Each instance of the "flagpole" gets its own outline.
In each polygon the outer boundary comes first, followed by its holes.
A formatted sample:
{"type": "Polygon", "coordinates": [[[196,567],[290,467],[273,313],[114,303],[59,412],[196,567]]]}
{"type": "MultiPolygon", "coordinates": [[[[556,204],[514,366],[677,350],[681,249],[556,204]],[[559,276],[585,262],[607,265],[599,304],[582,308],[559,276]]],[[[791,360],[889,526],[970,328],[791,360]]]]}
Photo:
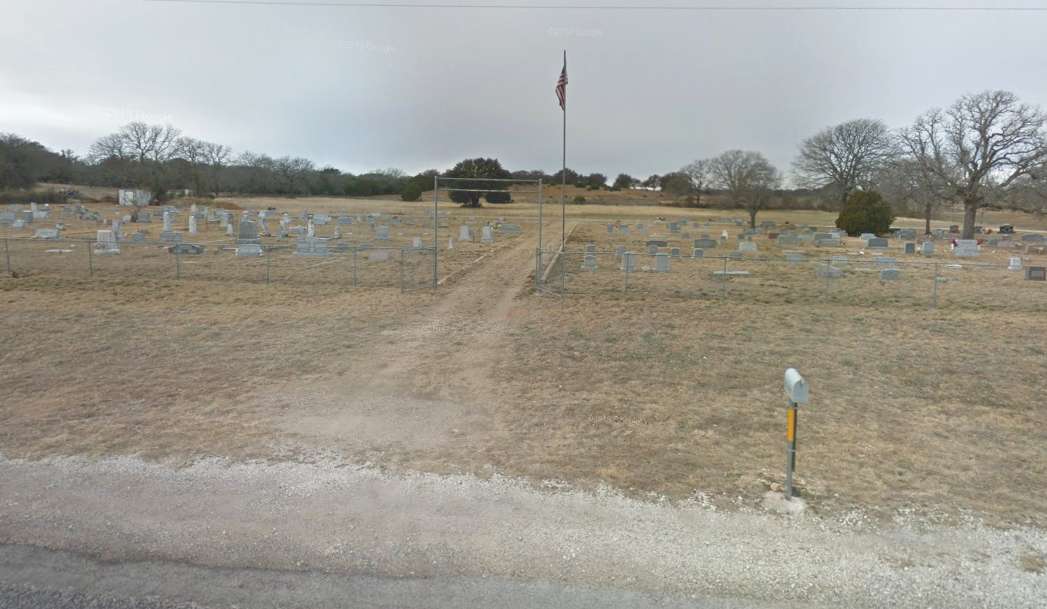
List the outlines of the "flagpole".
{"type": "MultiPolygon", "coordinates": [[[[562,230],[561,253],[565,252],[566,248],[566,232],[565,209],[566,171],[566,138],[567,116],[567,105],[565,101],[563,108],[563,151],[562,184],[560,196],[561,201],[562,230]]],[[[566,71],[567,62],[565,49],[564,54],[564,71],[566,71]]]]}

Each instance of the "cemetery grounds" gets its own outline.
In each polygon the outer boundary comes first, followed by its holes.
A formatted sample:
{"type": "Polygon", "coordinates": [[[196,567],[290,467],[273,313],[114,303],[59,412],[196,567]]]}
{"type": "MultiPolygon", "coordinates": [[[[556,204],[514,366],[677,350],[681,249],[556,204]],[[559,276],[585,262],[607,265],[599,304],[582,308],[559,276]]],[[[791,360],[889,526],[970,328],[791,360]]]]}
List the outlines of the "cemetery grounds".
{"type": "MultiPolygon", "coordinates": [[[[100,259],[89,277],[76,253],[18,259],[19,277],[0,280],[5,315],[0,375],[6,381],[0,451],[8,458],[132,456],[184,464],[205,457],[263,461],[337,459],[397,471],[506,475],[673,501],[695,498],[727,510],[757,506],[768,490],[780,490],[784,417],[781,373],[792,365],[808,376],[814,399],[801,415],[799,488],[811,512],[832,515],[858,510],[886,521],[905,511],[948,522],[974,518],[996,525],[1047,526],[1047,409],[1043,406],[1047,373],[1047,286],[1005,269],[1011,251],[987,250],[973,262],[994,267],[945,268],[956,261],[942,244],[931,258],[907,256],[891,241],[901,280],[881,283],[877,265],[854,238],[835,248],[798,247],[810,260],[787,264],[773,239],[755,236],[759,251],[727,263],[752,275],[720,281],[713,277],[742,230],[727,211],[601,206],[569,207],[569,253],[596,244],[597,270],[582,269],[582,253],[565,256],[547,279],[559,290],[534,290],[535,208],[527,202],[467,212],[452,206],[446,234],[457,238],[459,222],[518,222],[525,234],[441,249],[440,289],[406,289],[395,281],[352,287],[342,262],[301,260],[286,251],[267,285],[259,268],[236,268],[236,256],[208,254],[184,262],[181,278],[174,277],[169,254],[155,246],[100,259]],[[727,230],[729,241],[700,259],[673,259],[670,273],[637,272],[625,278],[614,255],[616,244],[642,253],[644,240],[658,235],[689,251],[691,239],[727,230]],[[828,255],[847,255],[844,276],[829,281],[816,272],[828,255]],[[649,235],[608,233],[607,223],[648,224],[649,235]],[[659,216],[691,221],[678,235],[659,216]]],[[[380,201],[246,199],[236,207],[424,216],[427,205],[380,201]]],[[[760,220],[829,226],[833,218],[816,212],[766,212],[760,220]]],[[[431,239],[431,224],[394,226],[394,240],[431,239]]],[[[558,207],[546,207],[545,243],[559,240],[558,207]]],[[[200,240],[220,243],[218,227],[207,225],[200,240]]],[[[376,278],[399,272],[390,264],[373,272],[376,278]]],[[[96,226],[85,224],[66,231],[88,235],[96,226]]],[[[90,206],[112,215],[116,206],[90,206]]]]}

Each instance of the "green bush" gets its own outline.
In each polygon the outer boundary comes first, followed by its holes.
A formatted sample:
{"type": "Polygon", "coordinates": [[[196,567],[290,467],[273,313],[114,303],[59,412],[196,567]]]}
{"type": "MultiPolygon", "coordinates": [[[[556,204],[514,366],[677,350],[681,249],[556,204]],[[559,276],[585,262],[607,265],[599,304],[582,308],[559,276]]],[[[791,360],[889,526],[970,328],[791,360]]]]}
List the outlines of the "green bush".
{"type": "Polygon", "coordinates": [[[575,197],[574,196],[573,203],[576,204],[585,204],[586,200],[587,199],[583,196],[579,195],[575,197]]]}
{"type": "Polygon", "coordinates": [[[863,233],[886,234],[895,218],[890,206],[879,193],[872,191],[856,191],[849,196],[835,223],[837,227],[845,231],[850,235],[858,235],[863,233]]]}
{"type": "Polygon", "coordinates": [[[403,188],[401,195],[402,200],[405,201],[412,202],[420,200],[423,190],[415,181],[408,181],[403,188]]]}
{"type": "Polygon", "coordinates": [[[495,204],[506,204],[512,202],[512,197],[510,192],[506,191],[492,191],[485,194],[485,198],[488,203],[495,204]]]}

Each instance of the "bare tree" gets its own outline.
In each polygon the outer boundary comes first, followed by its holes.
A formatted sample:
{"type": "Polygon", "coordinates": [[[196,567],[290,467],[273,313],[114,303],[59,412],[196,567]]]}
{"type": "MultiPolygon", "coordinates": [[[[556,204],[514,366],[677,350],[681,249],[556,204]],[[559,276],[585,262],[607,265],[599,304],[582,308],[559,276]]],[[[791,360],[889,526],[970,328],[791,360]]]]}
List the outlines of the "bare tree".
{"type": "Polygon", "coordinates": [[[710,160],[709,169],[713,184],[726,190],[731,201],[735,205],[744,208],[750,214],[750,227],[755,228],[757,212],[765,208],[774,190],[780,186],[781,174],[760,152],[736,150],[730,150],[710,160]]]}
{"type": "Polygon", "coordinates": [[[931,233],[931,221],[939,207],[946,201],[947,194],[942,184],[924,170],[917,162],[910,158],[901,158],[884,167],[875,177],[878,188],[889,202],[895,205],[896,210],[899,206],[905,210],[920,214],[925,219],[925,234],[931,233]]]}
{"type": "Polygon", "coordinates": [[[801,143],[799,154],[794,163],[794,171],[799,185],[815,189],[826,187],[832,188],[843,203],[855,188],[869,186],[874,176],[897,155],[897,145],[895,139],[881,121],[869,119],[856,119],[825,129],[801,143]]]}
{"type": "Polygon", "coordinates": [[[216,196],[220,193],[221,187],[221,173],[223,169],[228,163],[232,155],[232,151],[230,147],[224,145],[207,142],[203,142],[203,153],[205,161],[209,167],[211,179],[211,190],[216,196]]]}
{"type": "MultiPolygon", "coordinates": [[[[137,162],[137,181],[148,184],[159,195],[163,194],[162,176],[164,168],[163,164],[172,159],[179,151],[179,142],[180,130],[169,125],[150,125],[140,122],[133,122],[124,126],[118,132],[100,138],[91,146],[91,157],[98,162],[114,158],[137,162]]],[[[130,179],[134,176],[122,176],[126,179],[130,179]]]]}
{"type": "Polygon", "coordinates": [[[939,182],[951,198],[964,204],[963,239],[973,239],[978,210],[990,195],[1001,196],[1034,171],[1047,159],[1047,141],[1043,130],[1047,117],[1039,108],[1020,103],[1014,94],[1004,91],[988,91],[964,96],[946,111],[935,109],[918,118],[914,124],[903,132],[902,139],[907,151],[926,174],[939,182]]]}
{"type": "Polygon", "coordinates": [[[696,205],[700,207],[702,192],[709,187],[710,177],[710,160],[695,160],[681,169],[680,172],[684,174],[689,178],[691,185],[691,190],[695,193],[696,205]]]}

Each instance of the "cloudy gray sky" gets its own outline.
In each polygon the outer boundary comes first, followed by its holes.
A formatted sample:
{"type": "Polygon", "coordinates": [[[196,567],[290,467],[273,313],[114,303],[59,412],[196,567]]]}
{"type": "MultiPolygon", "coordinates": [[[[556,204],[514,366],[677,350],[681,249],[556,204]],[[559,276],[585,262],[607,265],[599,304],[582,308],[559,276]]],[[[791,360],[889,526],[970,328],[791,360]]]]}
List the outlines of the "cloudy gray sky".
{"type": "MultiPolygon", "coordinates": [[[[825,126],[855,117],[875,117],[899,127],[930,107],[946,105],[965,92],[994,88],[1011,89],[1027,102],[1047,106],[1047,12],[877,11],[635,11],[321,7],[162,3],[139,0],[0,0],[0,129],[84,154],[94,139],[132,120],[171,123],[193,136],[230,145],[236,150],[302,156],[352,172],[392,166],[411,171],[446,167],[467,156],[497,156],[508,168],[559,168],[561,116],[553,92],[564,47],[569,51],[569,166],[585,172],[658,174],[732,147],[759,150],[786,170],[801,139],[825,126]]],[[[537,4],[538,0],[477,0],[481,3],[537,4]]],[[[623,4],[614,0],[574,0],[571,4],[623,4]]],[[[920,2],[957,8],[979,2],[920,2]]],[[[1047,2],[1011,2],[1011,6],[1047,6],[1047,2]]],[[[824,4],[852,7],[859,3],[827,0],[824,4]]],[[[702,5],[698,2],[665,0],[665,4],[702,5]]],[[[771,1],[760,6],[811,4],[771,1]]]]}

